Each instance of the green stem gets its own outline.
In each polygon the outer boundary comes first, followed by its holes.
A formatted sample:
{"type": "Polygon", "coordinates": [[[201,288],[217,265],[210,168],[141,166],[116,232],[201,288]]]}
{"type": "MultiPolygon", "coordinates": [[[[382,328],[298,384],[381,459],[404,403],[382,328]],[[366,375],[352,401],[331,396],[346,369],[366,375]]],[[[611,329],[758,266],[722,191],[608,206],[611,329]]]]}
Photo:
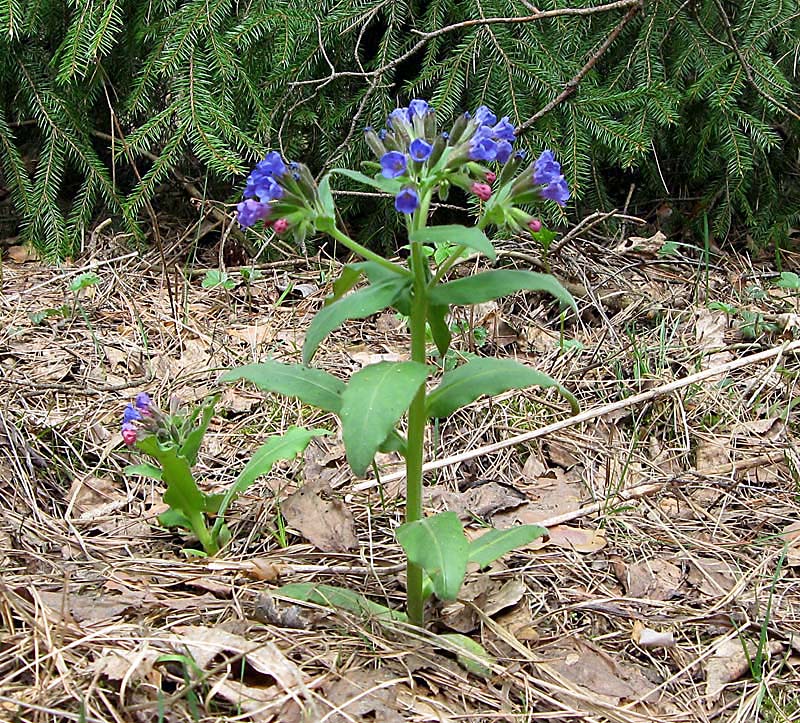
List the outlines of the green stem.
{"type": "MultiPolygon", "coordinates": [[[[422,519],[422,472],[426,421],[426,389],[424,383],[415,396],[409,409],[406,463],[406,522],[413,522],[422,519]]],[[[411,333],[411,356],[413,361],[426,364],[427,278],[427,260],[419,242],[411,242],[411,268],[414,275],[414,288],[409,321],[411,333]]],[[[407,566],[407,610],[410,622],[421,627],[424,623],[423,571],[420,567],[409,562],[407,566]]],[[[423,228],[426,224],[431,195],[429,191],[423,197],[412,224],[414,229],[423,228]]]]}
{"type": "Polygon", "coordinates": [[[202,545],[205,552],[210,556],[215,555],[219,550],[219,548],[207,527],[202,512],[196,510],[187,515],[193,531],[202,545]]]}
{"type": "Polygon", "coordinates": [[[342,232],[337,227],[333,226],[325,231],[333,238],[340,242],[355,253],[368,260],[372,261],[393,272],[402,275],[407,273],[404,268],[371,251],[354,240],[342,232]]]}

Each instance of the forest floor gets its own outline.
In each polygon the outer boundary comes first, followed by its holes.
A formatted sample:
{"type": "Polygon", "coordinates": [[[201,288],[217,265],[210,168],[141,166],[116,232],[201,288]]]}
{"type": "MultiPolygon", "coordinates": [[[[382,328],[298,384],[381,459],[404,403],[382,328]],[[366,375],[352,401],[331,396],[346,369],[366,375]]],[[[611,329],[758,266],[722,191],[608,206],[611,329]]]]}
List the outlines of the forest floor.
{"type": "MultiPolygon", "coordinates": [[[[519,358],[556,378],[578,397],[583,414],[575,419],[560,398],[537,389],[481,399],[432,427],[425,509],[457,511],[475,534],[483,527],[545,522],[551,536],[468,576],[460,601],[428,610],[428,630],[281,596],[284,583],[310,582],[347,588],[385,606],[403,607],[403,557],[392,532],[402,520],[402,478],[397,458],[380,456],[381,479],[353,479],[335,434],[311,445],[302,459],[281,465],[248,490],[230,511],[231,543],[214,559],[187,558],[181,551],[192,542],[156,523],[164,508],[161,482],[123,473],[140,456],[123,446],[118,427],[124,406],[143,390],[165,409],[173,398],[192,404],[222,394],[196,468],[206,490],[224,490],[263,440],[296,424],[338,430],[335,418],[244,385],[219,384],[223,370],[269,357],[297,361],[304,332],[341,266],[336,260],[298,255],[257,266],[261,276],[246,283],[239,268],[226,270],[232,287],[202,285],[217,258],[189,263],[179,245],[165,250],[168,272],[155,251],[133,253],[123,239],[104,238],[95,257],[57,269],[23,258],[3,262],[0,305],[0,721],[273,721],[281,723],[611,721],[800,721],[800,404],[800,292],[779,288],[773,263],[670,243],[630,225],[624,237],[586,225],[552,258],[552,270],[574,294],[579,311],[562,318],[554,300],[530,293],[473,308],[457,319],[456,346],[462,351],[519,358]],[[489,657],[473,658],[440,634],[459,631],[481,645],[489,657]]],[[[387,312],[332,333],[314,363],[343,378],[373,361],[404,358],[409,339],[402,319],[387,312]]],[[[527,269],[539,266],[539,252],[522,241],[507,245],[496,263],[527,269]]],[[[800,269],[800,254],[786,253],[783,267],[800,269]]]]}

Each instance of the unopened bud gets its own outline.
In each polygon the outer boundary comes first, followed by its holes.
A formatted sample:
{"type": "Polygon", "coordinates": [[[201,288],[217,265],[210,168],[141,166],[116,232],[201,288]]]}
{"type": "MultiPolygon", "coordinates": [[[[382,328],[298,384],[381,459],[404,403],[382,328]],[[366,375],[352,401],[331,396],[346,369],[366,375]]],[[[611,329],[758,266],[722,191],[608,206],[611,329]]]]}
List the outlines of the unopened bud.
{"type": "Polygon", "coordinates": [[[485,179],[488,185],[489,184],[493,184],[497,177],[495,173],[491,171],[487,171],[485,174],[485,179]]]}
{"type": "Polygon", "coordinates": [[[527,225],[529,229],[530,229],[532,233],[536,233],[540,231],[542,227],[542,222],[537,218],[532,218],[527,225]]]}
{"type": "Polygon", "coordinates": [[[450,141],[451,145],[457,144],[469,124],[471,118],[470,114],[466,112],[456,120],[450,132],[450,141]]]}
{"type": "Polygon", "coordinates": [[[471,191],[483,201],[488,201],[492,194],[492,188],[486,184],[477,182],[473,182],[470,188],[471,191]]]}
{"type": "Polygon", "coordinates": [[[285,233],[289,227],[289,222],[284,218],[280,218],[275,221],[273,225],[273,229],[276,233],[281,234],[285,233]]]}
{"type": "Polygon", "coordinates": [[[374,154],[380,159],[387,151],[386,147],[379,137],[371,127],[366,127],[364,130],[364,135],[365,141],[374,154]]]}

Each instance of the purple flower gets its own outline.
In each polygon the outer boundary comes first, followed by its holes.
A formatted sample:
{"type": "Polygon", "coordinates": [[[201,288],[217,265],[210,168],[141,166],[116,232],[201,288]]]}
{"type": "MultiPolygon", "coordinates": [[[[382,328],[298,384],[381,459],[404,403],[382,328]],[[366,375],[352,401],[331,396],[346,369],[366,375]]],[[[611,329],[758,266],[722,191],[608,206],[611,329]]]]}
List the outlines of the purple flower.
{"type": "Polygon", "coordinates": [[[496,116],[486,105],[481,105],[476,110],[473,117],[481,125],[495,126],[497,120],[496,116]]]}
{"type": "Polygon", "coordinates": [[[135,407],[131,404],[128,404],[125,409],[123,415],[123,425],[132,423],[133,421],[142,419],[142,415],[140,411],[135,407]]]}
{"type": "Polygon", "coordinates": [[[424,162],[431,155],[432,149],[432,145],[419,137],[411,142],[409,149],[409,154],[413,161],[424,162]]]}
{"type": "Polygon", "coordinates": [[[269,205],[249,198],[237,204],[238,222],[241,227],[246,228],[253,226],[259,220],[266,218],[269,212],[269,205]]]}
{"type": "Polygon", "coordinates": [[[496,140],[501,140],[511,142],[515,141],[515,128],[510,122],[508,116],[501,119],[493,128],[494,136],[496,140]]]}
{"type": "Polygon", "coordinates": [[[262,203],[266,203],[272,200],[280,199],[284,193],[283,187],[270,176],[264,176],[254,188],[254,193],[249,195],[255,195],[262,203]]]}
{"type": "Polygon", "coordinates": [[[152,401],[149,395],[145,392],[141,392],[136,395],[134,403],[135,408],[144,416],[150,416],[151,412],[150,408],[152,401]]]}
{"type": "Polygon", "coordinates": [[[567,183],[563,175],[552,180],[539,192],[542,197],[556,202],[561,206],[565,205],[566,201],[570,198],[570,194],[567,183]]]}
{"type": "Polygon", "coordinates": [[[496,159],[499,163],[504,164],[509,160],[513,151],[511,143],[506,140],[500,140],[497,144],[496,159]]]}
{"type": "Polygon", "coordinates": [[[267,154],[264,160],[258,163],[255,170],[266,175],[275,176],[282,176],[286,171],[286,167],[279,153],[274,150],[267,154]]]}
{"type": "Polygon", "coordinates": [[[395,207],[398,212],[406,214],[411,214],[418,208],[419,204],[418,195],[413,187],[405,187],[395,196],[395,207]]]}
{"type": "Polygon", "coordinates": [[[380,163],[382,169],[381,173],[386,178],[395,178],[404,174],[406,170],[407,164],[406,155],[397,151],[390,151],[381,156],[380,163]]]}
{"type": "Polygon", "coordinates": [[[409,118],[413,119],[414,116],[423,117],[429,112],[430,108],[429,104],[425,100],[415,99],[409,102],[408,113],[409,118]]]}
{"type": "Polygon", "coordinates": [[[480,126],[476,132],[470,142],[469,151],[470,160],[487,162],[494,161],[497,155],[497,144],[492,137],[492,129],[488,126],[480,126]]]}
{"type": "Polygon", "coordinates": [[[544,185],[548,184],[562,176],[561,167],[559,163],[555,161],[553,153],[549,150],[544,150],[534,164],[534,183],[538,185],[544,185]]]}

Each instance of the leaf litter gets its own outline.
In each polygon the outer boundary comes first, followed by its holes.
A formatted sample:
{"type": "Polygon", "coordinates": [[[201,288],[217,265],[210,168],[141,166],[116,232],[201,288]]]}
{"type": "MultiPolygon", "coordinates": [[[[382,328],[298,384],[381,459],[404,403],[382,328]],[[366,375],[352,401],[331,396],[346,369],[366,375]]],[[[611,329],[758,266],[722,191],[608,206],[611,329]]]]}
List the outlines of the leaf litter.
{"type": "MultiPolygon", "coordinates": [[[[298,360],[311,309],[320,304],[326,290],[282,296],[270,272],[252,284],[250,303],[243,292],[201,288],[202,273],[186,278],[186,316],[175,316],[155,257],[128,256],[123,239],[108,238],[107,253],[124,259],[107,265],[95,293],[80,298],[87,317],[45,316],[34,325],[29,314],[63,306],[66,285],[57,272],[32,260],[4,265],[0,330],[0,641],[0,717],[31,721],[44,706],[58,719],[115,720],[126,714],[136,721],[203,719],[283,721],[329,720],[516,721],[528,713],[546,720],[745,722],[765,700],[788,716],[796,705],[800,547],[797,494],[798,356],[789,352],[521,445],[475,456],[429,474],[425,508],[456,510],[473,538],[486,528],[548,521],[550,537],[514,552],[486,570],[471,570],[457,600],[432,612],[432,632],[414,632],[378,611],[401,608],[403,564],[392,532],[400,521],[401,485],[355,485],[335,436],[311,443],[302,463],[285,465],[253,486],[230,519],[234,539],[219,559],[207,563],[182,560],[183,542],[154,521],[162,490],[156,481],[121,474],[130,459],[115,434],[123,401],[145,389],[165,405],[172,396],[195,400],[218,390],[218,370],[267,358],[298,360]],[[348,611],[280,597],[282,584],[349,588],[373,604],[348,611]],[[448,630],[468,636],[489,655],[480,673],[434,635],[448,630]],[[287,519],[286,548],[275,537],[276,500],[287,519]],[[760,671],[753,668],[762,629],[766,631],[760,671]],[[643,482],[650,486],[643,496],[625,497],[643,482]],[[16,294],[43,282],[36,294],[16,294]]],[[[587,241],[550,259],[556,274],[588,292],[564,327],[542,301],[521,294],[460,320],[486,329],[485,351],[469,333],[455,334],[461,350],[527,359],[577,393],[584,410],[625,398],[695,370],[778,346],[784,339],[767,330],[749,342],[738,333],[736,320],[708,307],[715,301],[779,318],[795,313],[790,296],[770,294],[768,268],[731,254],[706,288],[704,271],[672,259],[646,268],[646,282],[631,266],[629,252],[616,254],[587,241]],[[763,298],[741,297],[740,276],[766,288],[763,298]],[[580,343],[562,349],[563,337],[580,343]]],[[[225,489],[264,438],[297,423],[337,430],[329,417],[292,402],[228,385],[199,460],[207,489],[225,489]]],[[[436,431],[438,459],[502,441],[569,414],[557,399],[535,391],[483,399],[441,421],[436,431]]],[[[406,329],[393,313],[348,324],[326,340],[315,364],[342,378],[405,347],[406,329]]],[[[313,258],[278,261],[300,290],[321,278],[313,258]]],[[[392,475],[398,456],[380,456],[381,476],[392,475]]]]}

